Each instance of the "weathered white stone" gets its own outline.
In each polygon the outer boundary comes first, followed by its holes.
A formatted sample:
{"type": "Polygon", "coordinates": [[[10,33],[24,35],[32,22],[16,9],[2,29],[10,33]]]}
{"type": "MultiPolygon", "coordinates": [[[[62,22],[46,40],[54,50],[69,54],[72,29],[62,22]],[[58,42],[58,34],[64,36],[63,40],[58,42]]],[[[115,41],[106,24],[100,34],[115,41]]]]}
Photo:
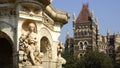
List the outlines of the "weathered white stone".
{"type": "MultiPolygon", "coordinates": [[[[0,1],[0,33],[0,38],[7,38],[11,42],[13,53],[13,65],[12,63],[13,68],[57,68],[58,58],[58,53],[57,48],[59,41],[58,39],[60,35],[61,27],[68,22],[69,16],[69,14],[65,12],[55,9],[51,4],[52,0],[50,0],[43,2],[45,0],[40,1],[36,0],[8,0],[4,1],[0,1]],[[27,44],[26,40],[29,41],[33,38],[34,35],[36,38],[36,45],[35,52],[37,51],[37,53],[35,53],[34,58],[36,60],[35,63],[40,66],[36,66],[30,62],[34,62],[30,60],[28,61],[25,60],[29,58],[30,58],[31,55],[30,54],[32,49],[28,50],[27,49],[24,45],[26,44],[29,46],[31,46],[31,43],[27,44]],[[25,36],[29,36],[31,31],[29,31],[29,27],[28,29],[30,23],[34,23],[35,27],[35,30],[33,34],[32,38],[28,39],[25,39],[25,41],[21,42],[21,40],[20,42],[21,36],[27,35],[25,36]],[[40,60],[41,56],[37,55],[39,54],[42,55],[44,58],[40,60]],[[6,34],[3,36],[4,32],[6,34]],[[23,45],[21,48],[20,45],[23,45]],[[38,64],[41,63],[40,65],[38,64]],[[27,66],[30,65],[32,66],[27,66]],[[47,44],[44,44],[45,43],[47,44]],[[41,53],[38,53],[39,52],[41,53]],[[28,56],[30,57],[27,57],[28,56]],[[25,62],[22,62],[23,61],[25,62]],[[42,62],[39,62],[40,61],[42,62]],[[28,64],[25,64],[26,63],[28,64]]],[[[34,49],[33,50],[34,52],[34,49]]]]}

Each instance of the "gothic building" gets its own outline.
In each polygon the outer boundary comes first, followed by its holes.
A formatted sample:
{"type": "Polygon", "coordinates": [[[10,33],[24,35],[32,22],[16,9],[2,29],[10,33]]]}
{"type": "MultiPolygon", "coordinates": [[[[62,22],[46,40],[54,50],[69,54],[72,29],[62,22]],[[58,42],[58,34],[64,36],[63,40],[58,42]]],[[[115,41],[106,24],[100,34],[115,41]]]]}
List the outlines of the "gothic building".
{"type": "Polygon", "coordinates": [[[111,58],[112,58],[114,63],[116,62],[117,64],[119,62],[120,64],[120,34],[118,33],[119,34],[114,33],[113,35],[110,35],[108,31],[107,36],[108,41],[107,39],[108,42],[107,45],[108,43],[107,49],[108,47],[107,52],[111,58]]]}
{"type": "Polygon", "coordinates": [[[73,27],[74,35],[73,39],[71,36],[70,38],[68,33],[67,36],[65,44],[66,50],[68,50],[74,52],[74,54],[78,56],[79,57],[84,55],[87,51],[91,51],[98,50],[99,52],[103,52],[107,54],[109,54],[110,57],[115,61],[115,60],[119,60],[120,58],[120,57],[117,56],[119,56],[118,47],[120,47],[120,34],[117,34],[109,35],[109,32],[107,32],[107,36],[104,36],[99,33],[99,29],[98,20],[97,16],[95,19],[94,16],[94,12],[90,12],[88,4],[83,4],[82,9],[80,12],[80,13],[76,19],[75,14],[73,14],[73,27]]]}
{"type": "Polygon", "coordinates": [[[74,39],[68,35],[70,34],[68,32],[66,38],[66,39],[65,43],[66,41],[65,46],[65,51],[74,52],[73,49],[74,51],[74,39]]]}
{"type": "Polygon", "coordinates": [[[74,15],[73,17],[74,17],[73,23],[74,35],[73,42],[74,40],[74,53],[80,56],[83,56],[81,55],[85,54],[86,51],[93,50],[97,48],[98,47],[97,43],[98,31],[97,20],[98,19],[94,20],[94,14],[90,12],[88,4],[83,4],[82,10],[81,11],[77,19],[76,20],[74,15]]]}

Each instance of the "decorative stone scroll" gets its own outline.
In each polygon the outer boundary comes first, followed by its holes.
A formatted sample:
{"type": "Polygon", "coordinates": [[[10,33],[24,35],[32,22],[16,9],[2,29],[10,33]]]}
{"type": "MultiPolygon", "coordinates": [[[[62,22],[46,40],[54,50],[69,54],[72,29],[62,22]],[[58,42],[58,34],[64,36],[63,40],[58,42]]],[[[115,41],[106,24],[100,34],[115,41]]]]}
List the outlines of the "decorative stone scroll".
{"type": "Polygon", "coordinates": [[[22,65],[23,66],[32,66],[41,65],[42,63],[41,58],[42,60],[43,55],[44,54],[40,52],[37,46],[37,33],[35,31],[35,24],[33,23],[29,23],[28,28],[28,32],[24,33],[22,33],[20,38],[19,39],[19,50],[20,48],[19,54],[19,58],[20,62],[22,65]]]}

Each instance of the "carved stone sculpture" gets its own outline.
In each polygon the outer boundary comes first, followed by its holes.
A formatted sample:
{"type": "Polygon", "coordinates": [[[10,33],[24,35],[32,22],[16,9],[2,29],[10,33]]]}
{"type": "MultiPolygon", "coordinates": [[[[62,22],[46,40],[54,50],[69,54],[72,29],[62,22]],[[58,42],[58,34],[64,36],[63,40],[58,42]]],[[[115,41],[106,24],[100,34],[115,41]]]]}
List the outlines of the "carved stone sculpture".
{"type": "Polygon", "coordinates": [[[23,59],[20,61],[25,65],[40,65],[42,63],[41,60],[43,56],[43,52],[42,54],[38,49],[37,44],[37,33],[35,33],[35,24],[31,23],[28,25],[28,27],[29,31],[27,33],[23,33],[20,38],[19,40],[20,42],[19,43],[20,51],[21,51],[25,52],[23,54],[23,59]]]}
{"type": "Polygon", "coordinates": [[[66,64],[66,60],[62,57],[61,58],[61,54],[64,48],[63,44],[60,42],[59,43],[57,47],[57,50],[58,54],[57,52],[58,58],[57,59],[58,63],[57,64],[58,68],[62,68],[62,64],[66,64]]]}
{"type": "Polygon", "coordinates": [[[62,52],[64,48],[63,44],[60,42],[59,43],[57,47],[57,49],[58,55],[57,53],[58,57],[60,57],[62,52]]]}

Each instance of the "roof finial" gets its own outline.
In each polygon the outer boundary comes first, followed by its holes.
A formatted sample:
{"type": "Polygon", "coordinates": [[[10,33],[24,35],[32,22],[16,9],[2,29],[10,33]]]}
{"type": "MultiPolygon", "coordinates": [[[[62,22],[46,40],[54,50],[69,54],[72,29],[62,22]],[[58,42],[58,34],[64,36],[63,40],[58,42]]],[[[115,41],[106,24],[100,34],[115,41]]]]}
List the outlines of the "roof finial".
{"type": "Polygon", "coordinates": [[[75,23],[76,18],[75,11],[73,14],[73,20],[75,23]]]}
{"type": "Polygon", "coordinates": [[[92,11],[91,14],[92,19],[94,22],[94,11],[92,11]]]}
{"type": "Polygon", "coordinates": [[[107,34],[111,33],[110,32],[108,28],[107,30],[107,34]]]}
{"type": "Polygon", "coordinates": [[[70,36],[69,35],[69,31],[67,29],[66,38],[67,40],[70,36]]]}
{"type": "Polygon", "coordinates": [[[96,16],[95,21],[98,26],[98,17],[97,18],[96,16]]]}

